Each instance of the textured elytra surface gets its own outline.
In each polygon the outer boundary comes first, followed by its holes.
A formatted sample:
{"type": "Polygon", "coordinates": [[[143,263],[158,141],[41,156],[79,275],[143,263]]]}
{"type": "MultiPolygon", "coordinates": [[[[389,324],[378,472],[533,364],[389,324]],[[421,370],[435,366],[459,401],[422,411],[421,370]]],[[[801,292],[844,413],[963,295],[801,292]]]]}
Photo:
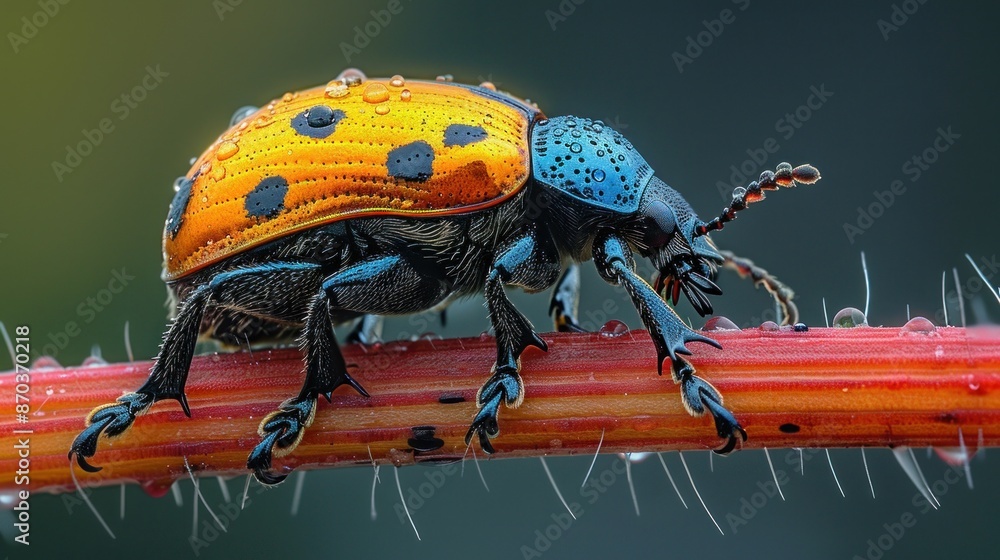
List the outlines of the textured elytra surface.
{"type": "Polygon", "coordinates": [[[185,195],[175,197],[163,235],[166,278],[175,279],[244,250],[309,227],[364,215],[450,214],[491,207],[522,189],[530,173],[528,137],[532,121],[540,116],[536,109],[515,98],[475,87],[439,82],[410,81],[396,87],[388,80],[366,80],[333,97],[324,86],[286,95],[237,121],[196,160],[181,186],[185,195]]]}

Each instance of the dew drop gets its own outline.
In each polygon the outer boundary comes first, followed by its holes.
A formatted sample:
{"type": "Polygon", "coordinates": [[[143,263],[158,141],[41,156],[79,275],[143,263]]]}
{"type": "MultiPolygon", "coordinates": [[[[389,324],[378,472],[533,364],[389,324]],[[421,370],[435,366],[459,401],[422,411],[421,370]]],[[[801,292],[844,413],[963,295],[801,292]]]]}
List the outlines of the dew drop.
{"type": "Polygon", "coordinates": [[[388,101],[389,97],[389,92],[387,88],[384,84],[377,82],[372,82],[367,85],[363,93],[362,97],[365,102],[374,104],[388,101]]]}
{"type": "Polygon", "coordinates": [[[704,331],[716,331],[739,330],[739,327],[732,321],[726,317],[722,316],[716,316],[708,319],[701,330],[704,331]]]}
{"type": "Polygon", "coordinates": [[[497,87],[492,82],[488,81],[485,81],[480,84],[481,89],[482,88],[487,89],[493,91],[497,91],[497,87]]]}
{"type": "Polygon", "coordinates": [[[341,80],[333,80],[328,83],[325,89],[325,96],[332,98],[339,98],[348,95],[348,86],[341,80]]]}
{"type": "Polygon", "coordinates": [[[571,152],[574,153],[579,153],[582,151],[582,147],[579,143],[575,142],[573,142],[569,147],[571,152]]]}
{"type": "Polygon", "coordinates": [[[627,326],[624,322],[617,320],[610,320],[601,327],[598,332],[602,337],[615,338],[626,334],[629,330],[627,326]]]}
{"type": "Polygon", "coordinates": [[[804,323],[800,322],[793,324],[793,331],[796,332],[807,332],[808,330],[808,326],[804,323]]]}
{"type": "Polygon", "coordinates": [[[173,480],[165,479],[154,480],[141,483],[140,486],[144,492],[153,498],[160,498],[164,496],[169,492],[174,482],[173,480]]]}
{"type": "Polygon", "coordinates": [[[736,187],[733,191],[732,196],[733,200],[745,197],[746,193],[746,189],[743,187],[736,187]]]}
{"type": "Polygon", "coordinates": [[[765,321],[759,327],[761,331],[776,332],[780,330],[779,325],[773,321],[765,321]]]}
{"type": "Polygon", "coordinates": [[[479,336],[479,340],[482,341],[487,341],[491,339],[491,335],[487,331],[483,331],[479,336]]]}
{"type": "Polygon", "coordinates": [[[565,129],[559,128],[555,128],[552,132],[553,136],[559,137],[566,133],[565,129]]]}
{"type": "Polygon", "coordinates": [[[856,308],[849,307],[843,309],[837,313],[833,319],[833,327],[846,328],[850,328],[863,326],[867,326],[867,321],[864,313],[856,308]]]}
{"type": "Polygon", "coordinates": [[[273,123],[273,118],[267,115],[263,115],[258,117],[254,120],[254,124],[256,128],[264,128],[268,126],[273,123]]]}
{"type": "Polygon", "coordinates": [[[238,108],[232,115],[229,124],[230,128],[235,125],[258,110],[258,107],[248,105],[238,108]]]}
{"type": "Polygon", "coordinates": [[[436,81],[449,83],[454,81],[454,79],[453,75],[449,74],[446,74],[442,75],[436,76],[436,81]]]}
{"type": "Polygon", "coordinates": [[[493,119],[492,115],[488,114],[486,114],[483,118],[483,123],[487,125],[492,125],[493,123],[493,119]]]}
{"type": "Polygon", "coordinates": [[[605,151],[602,149],[598,149],[596,153],[596,154],[598,157],[602,157],[605,155],[605,151]]]}
{"type": "Polygon", "coordinates": [[[290,92],[286,92],[282,97],[282,101],[287,103],[288,102],[292,101],[296,96],[296,95],[290,92]]]}
{"type": "Polygon", "coordinates": [[[938,345],[935,350],[935,357],[936,359],[940,359],[944,357],[945,356],[945,352],[943,347],[944,346],[938,345]]]}
{"type": "Polygon", "coordinates": [[[360,70],[356,68],[348,68],[341,72],[337,77],[337,79],[342,81],[346,85],[351,87],[359,85],[367,79],[366,75],[360,70]]]}
{"type": "Polygon", "coordinates": [[[48,396],[50,396],[54,394],[54,391],[52,387],[51,386],[47,386],[45,390],[45,394],[48,396]]]}
{"type": "Polygon", "coordinates": [[[239,148],[237,144],[231,141],[224,141],[219,146],[216,152],[216,156],[219,161],[230,158],[238,152],[239,148]]]}
{"type": "Polygon", "coordinates": [[[402,87],[406,84],[402,75],[396,74],[391,77],[389,82],[390,86],[398,88],[402,87]]]}
{"type": "Polygon", "coordinates": [[[386,104],[379,104],[381,105],[377,105],[375,109],[375,113],[379,115],[385,115],[389,113],[390,109],[388,105],[386,104]]]}
{"type": "Polygon", "coordinates": [[[211,162],[206,162],[199,167],[199,169],[198,173],[201,175],[207,174],[212,168],[212,166],[211,162]]]}
{"type": "MultiPolygon", "coordinates": [[[[226,169],[221,165],[217,166],[212,173],[212,177],[215,181],[219,181],[223,179],[226,175],[226,169]]],[[[203,200],[203,202],[207,202],[207,200],[203,200]]]]}
{"type": "Polygon", "coordinates": [[[407,89],[405,89],[400,92],[400,100],[405,102],[409,102],[410,101],[412,96],[411,92],[407,89]]]}
{"type": "Polygon", "coordinates": [[[913,318],[901,327],[901,336],[907,334],[913,333],[918,334],[932,334],[936,333],[936,328],[931,321],[923,317],[918,316],[913,318]]]}
{"type": "Polygon", "coordinates": [[[606,176],[604,171],[600,169],[596,169],[592,171],[591,175],[594,181],[599,182],[603,182],[606,176]]]}

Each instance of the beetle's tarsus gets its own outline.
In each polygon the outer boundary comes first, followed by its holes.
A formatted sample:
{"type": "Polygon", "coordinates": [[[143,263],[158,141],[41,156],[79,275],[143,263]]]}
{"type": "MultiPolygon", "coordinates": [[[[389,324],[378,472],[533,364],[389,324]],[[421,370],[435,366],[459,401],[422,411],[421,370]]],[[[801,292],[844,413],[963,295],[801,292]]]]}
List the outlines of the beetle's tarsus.
{"type": "Polygon", "coordinates": [[[253,471],[255,478],[263,484],[270,485],[283,481],[286,475],[274,475],[269,472],[273,457],[280,457],[292,452],[304,436],[305,429],[312,424],[316,409],[316,397],[293,399],[282,404],[279,409],[267,415],[262,421],[257,431],[263,439],[251,452],[247,461],[247,468],[253,471]]]}
{"type": "Polygon", "coordinates": [[[96,453],[97,446],[101,433],[110,438],[118,436],[125,432],[132,424],[137,416],[149,408],[154,401],[153,394],[136,392],[127,394],[120,397],[115,402],[100,406],[91,411],[86,420],[87,427],[76,437],[70,448],[68,456],[72,459],[75,454],[77,462],[82,469],[91,473],[100,471],[101,467],[94,466],[87,462],[86,458],[93,457],[96,453]]]}

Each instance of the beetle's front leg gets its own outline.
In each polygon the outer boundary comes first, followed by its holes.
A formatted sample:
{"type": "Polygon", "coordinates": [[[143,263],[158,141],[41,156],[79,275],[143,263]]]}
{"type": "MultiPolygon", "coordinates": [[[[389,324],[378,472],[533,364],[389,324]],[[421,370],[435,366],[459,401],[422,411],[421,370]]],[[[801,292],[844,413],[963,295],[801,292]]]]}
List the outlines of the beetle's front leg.
{"type": "Polygon", "coordinates": [[[492,454],[494,450],[489,440],[499,433],[497,417],[499,407],[502,402],[516,408],[523,400],[523,384],[519,372],[519,356],[530,345],[546,350],[547,346],[537,334],[528,320],[511,303],[504,292],[504,285],[518,286],[531,293],[546,289],[557,280],[560,269],[558,253],[548,233],[540,228],[532,227],[512,240],[502,245],[487,277],[485,288],[486,301],[497,344],[497,359],[491,376],[478,392],[476,402],[480,408],[471,425],[465,439],[467,445],[474,435],[478,433],[481,449],[492,454]]]}
{"type": "Polygon", "coordinates": [[[635,273],[631,250],[624,240],[614,235],[604,234],[595,239],[593,253],[594,261],[602,277],[611,284],[622,285],[628,293],[657,349],[657,361],[658,373],[662,374],[662,363],[668,356],[671,360],[673,381],[681,385],[682,403],[687,411],[694,416],[700,416],[707,411],[713,415],[719,437],[727,439],[726,444],[717,452],[726,454],[736,446],[738,436],[746,441],[746,432],[728,409],[724,408],[722,396],[711,384],[694,374],[694,369],[688,361],[679,355],[691,355],[686,346],[687,342],[702,342],[721,348],[717,342],[688,328],[646,282],[635,273]]]}

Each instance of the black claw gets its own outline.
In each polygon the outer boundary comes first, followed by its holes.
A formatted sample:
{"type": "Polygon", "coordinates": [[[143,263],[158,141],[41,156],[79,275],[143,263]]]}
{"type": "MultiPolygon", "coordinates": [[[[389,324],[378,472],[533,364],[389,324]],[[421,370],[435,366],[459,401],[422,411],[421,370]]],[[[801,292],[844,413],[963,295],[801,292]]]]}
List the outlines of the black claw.
{"type": "Polygon", "coordinates": [[[91,465],[86,460],[87,457],[92,457],[96,452],[97,443],[100,435],[111,421],[114,417],[109,416],[98,422],[93,422],[80,434],[76,438],[71,446],[68,456],[71,460],[75,456],[78,464],[84,471],[92,473],[99,472],[103,468],[91,465]]]}
{"type": "Polygon", "coordinates": [[[92,473],[100,471],[101,467],[92,466],[85,459],[96,455],[98,441],[102,433],[108,437],[114,437],[122,434],[131,426],[137,415],[150,406],[154,400],[151,394],[145,393],[132,393],[123,396],[109,406],[102,407],[91,413],[89,424],[74,440],[67,455],[71,460],[75,454],[78,465],[84,470],[92,473]]]}
{"type": "Polygon", "coordinates": [[[272,450],[279,437],[282,435],[283,431],[275,431],[265,436],[251,452],[247,461],[247,468],[253,472],[254,476],[261,484],[272,485],[279,483],[285,479],[287,475],[274,475],[269,472],[271,468],[272,458],[272,450]]]}
{"type": "Polygon", "coordinates": [[[503,395],[498,391],[485,402],[482,407],[475,417],[466,435],[465,440],[466,445],[469,445],[474,434],[478,434],[481,448],[486,452],[490,454],[494,453],[494,449],[489,439],[495,437],[499,434],[499,427],[497,416],[500,401],[503,395]]]}

